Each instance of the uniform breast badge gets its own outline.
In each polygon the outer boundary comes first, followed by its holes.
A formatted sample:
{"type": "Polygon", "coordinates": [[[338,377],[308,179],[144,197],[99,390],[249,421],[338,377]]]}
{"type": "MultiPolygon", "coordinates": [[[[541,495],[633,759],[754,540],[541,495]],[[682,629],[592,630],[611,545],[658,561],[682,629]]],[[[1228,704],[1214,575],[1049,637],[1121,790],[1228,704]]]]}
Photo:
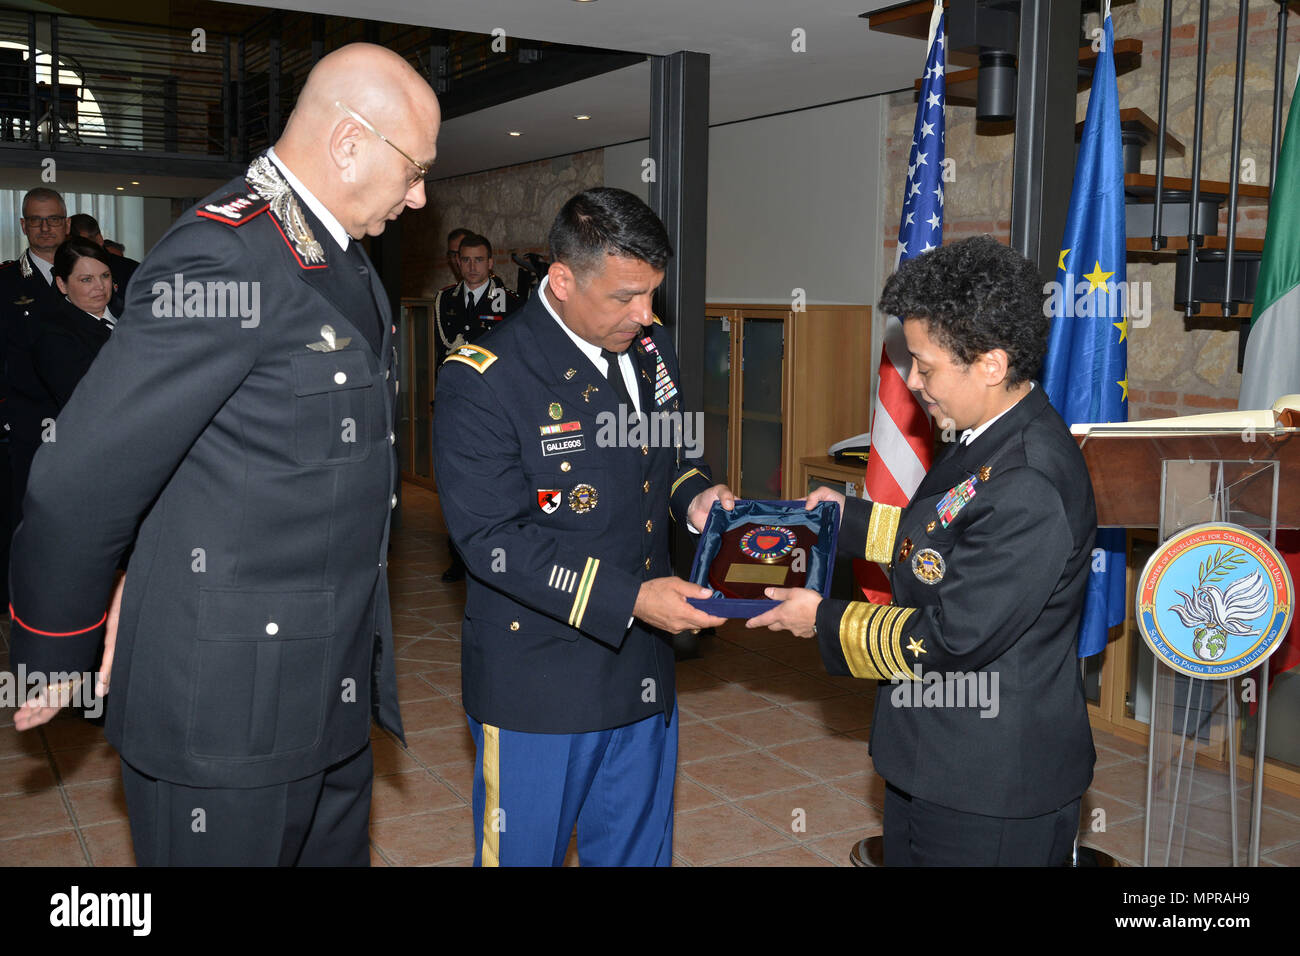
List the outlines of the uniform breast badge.
{"type": "Polygon", "coordinates": [[[592,485],[583,483],[575,486],[569,493],[569,506],[576,513],[582,514],[592,511],[598,504],[598,492],[592,485]]]}
{"type": "Polygon", "coordinates": [[[944,576],[946,567],[943,557],[935,550],[927,548],[916,552],[912,557],[911,568],[915,577],[924,583],[931,585],[938,583],[944,576]]]}
{"type": "Polygon", "coordinates": [[[553,514],[561,505],[563,494],[561,489],[537,489],[537,499],[540,509],[547,514],[553,514]]]}
{"type": "Polygon", "coordinates": [[[320,352],[329,352],[341,350],[347,346],[351,341],[350,337],[337,338],[334,328],[327,324],[321,327],[320,333],[323,341],[308,343],[307,347],[312,350],[320,352]]]}
{"type": "Polygon", "coordinates": [[[558,421],[563,415],[562,406],[558,403],[554,402],[549,404],[548,411],[549,417],[553,420],[558,421]]]}

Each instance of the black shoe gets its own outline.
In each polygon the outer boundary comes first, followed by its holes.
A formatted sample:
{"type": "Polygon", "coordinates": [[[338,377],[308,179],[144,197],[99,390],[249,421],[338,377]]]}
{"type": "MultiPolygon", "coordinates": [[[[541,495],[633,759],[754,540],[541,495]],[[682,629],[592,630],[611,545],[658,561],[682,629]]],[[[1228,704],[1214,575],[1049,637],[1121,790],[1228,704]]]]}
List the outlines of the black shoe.
{"type": "Polygon", "coordinates": [[[455,583],[461,581],[465,578],[465,568],[464,564],[457,562],[447,569],[441,576],[442,583],[455,583]]]}

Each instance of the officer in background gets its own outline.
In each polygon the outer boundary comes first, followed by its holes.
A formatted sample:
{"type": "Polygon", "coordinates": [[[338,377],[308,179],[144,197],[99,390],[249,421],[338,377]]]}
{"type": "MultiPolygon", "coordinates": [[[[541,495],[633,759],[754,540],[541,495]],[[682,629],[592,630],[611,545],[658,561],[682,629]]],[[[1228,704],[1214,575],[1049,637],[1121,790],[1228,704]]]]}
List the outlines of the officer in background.
{"type": "Polygon", "coordinates": [[[463,344],[475,342],[521,306],[523,301],[505,286],[504,282],[492,272],[494,262],[490,240],[480,235],[469,233],[460,240],[458,259],[461,281],[440,291],[435,307],[436,334],[435,359],[439,366],[448,353],[463,344]]]}
{"type": "MultiPolygon", "coordinates": [[[[441,291],[435,306],[435,367],[439,367],[447,354],[462,345],[475,342],[521,306],[523,301],[507,288],[499,277],[492,273],[493,262],[491,241],[480,235],[466,232],[459,241],[458,259],[461,281],[441,291]]],[[[454,543],[449,540],[451,563],[440,579],[446,584],[465,579],[465,565],[454,543]]]]}
{"type": "MultiPolygon", "coordinates": [[[[91,672],[101,635],[107,645],[97,681],[107,696],[106,736],[118,751],[137,864],[368,865],[372,718],[400,737],[386,566],[389,523],[398,473],[392,447],[396,365],[389,301],[358,239],[379,234],[406,208],[421,208],[440,120],[438,103],[427,82],[399,55],[376,45],[352,44],[323,57],[310,72],[280,140],[239,176],[179,219],[140,265],[118,326],[59,417],[58,438],[36,454],[23,522],[14,537],[12,663],[33,672],[91,672]],[[123,586],[113,567],[135,539],[123,586]]],[[[63,695],[27,701],[14,717],[20,732],[50,719],[63,695]]]]}
{"type": "Polygon", "coordinates": [[[640,414],[655,422],[683,414],[672,335],[653,316],[651,302],[672,251],[662,223],[640,199],[621,189],[599,188],[572,197],[560,211],[549,235],[553,261],[539,291],[516,316],[479,341],[453,350],[439,374],[434,422],[436,475],[446,523],[470,570],[462,638],[463,701],[477,748],[473,801],[477,864],[560,865],[576,821],[579,857],[584,865],[670,865],[672,855],[672,816],[677,747],[673,633],[724,623],[686,602],[712,593],[672,575],[668,544],[669,521],[701,529],[714,500],[730,509],[735,496],[678,447],[617,427],[640,414]]]}
{"type": "Polygon", "coordinates": [[[446,258],[448,267],[455,280],[452,284],[443,288],[440,292],[452,287],[461,280],[462,276],[460,271],[459,258],[459,246],[464,236],[471,234],[471,230],[464,227],[458,227],[453,229],[448,233],[446,258]]]}
{"type": "Polygon", "coordinates": [[[4,515],[0,533],[0,560],[3,564],[6,594],[8,582],[8,555],[13,530],[21,520],[21,507],[32,457],[42,442],[45,389],[31,377],[31,349],[38,329],[39,315],[62,305],[63,296],[54,285],[53,264],[56,250],[67,237],[69,229],[65,202],[58,192],[45,186],[30,189],[23,198],[20,225],[29,245],[17,260],[0,267],[0,346],[4,354],[4,374],[0,384],[0,412],[5,438],[0,483],[4,494],[0,502],[4,515]]]}

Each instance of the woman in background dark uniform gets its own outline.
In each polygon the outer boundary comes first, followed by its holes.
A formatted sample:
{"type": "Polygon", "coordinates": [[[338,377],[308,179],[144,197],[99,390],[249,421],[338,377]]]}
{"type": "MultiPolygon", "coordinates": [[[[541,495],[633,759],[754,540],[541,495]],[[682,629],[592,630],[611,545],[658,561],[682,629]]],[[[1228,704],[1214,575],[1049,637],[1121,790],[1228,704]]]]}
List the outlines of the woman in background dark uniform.
{"type": "Polygon", "coordinates": [[[43,315],[32,351],[36,374],[46,389],[56,412],[61,410],[107,340],[117,320],[107,306],[113,294],[113,282],[108,254],[99,246],[89,240],[77,237],[65,241],[56,251],[53,269],[55,284],[64,297],[50,314],[43,315]]]}
{"type": "Polygon", "coordinates": [[[64,241],[56,250],[53,267],[54,294],[25,325],[11,329],[11,336],[23,336],[22,347],[8,349],[8,370],[11,395],[9,406],[11,457],[13,477],[13,520],[15,528],[21,519],[23,499],[32,462],[39,448],[56,437],[53,422],[108,337],[114,318],[106,307],[113,290],[106,253],[98,246],[78,236],[64,241]]]}

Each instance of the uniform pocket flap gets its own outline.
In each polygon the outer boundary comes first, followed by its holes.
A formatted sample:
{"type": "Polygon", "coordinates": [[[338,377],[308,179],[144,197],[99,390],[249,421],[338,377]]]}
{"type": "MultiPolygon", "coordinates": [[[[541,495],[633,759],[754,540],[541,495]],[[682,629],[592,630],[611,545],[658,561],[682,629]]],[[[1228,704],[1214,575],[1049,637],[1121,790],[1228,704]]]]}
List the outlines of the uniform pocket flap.
{"type": "Polygon", "coordinates": [[[328,589],[272,590],[228,589],[199,589],[198,635],[201,639],[232,641],[280,641],[327,637],[334,632],[334,590],[328,589]]]}
{"type": "Polygon", "coordinates": [[[372,384],[372,376],[364,353],[358,349],[346,349],[335,352],[304,354],[295,354],[291,356],[294,379],[294,395],[301,396],[368,387],[372,384]]]}

